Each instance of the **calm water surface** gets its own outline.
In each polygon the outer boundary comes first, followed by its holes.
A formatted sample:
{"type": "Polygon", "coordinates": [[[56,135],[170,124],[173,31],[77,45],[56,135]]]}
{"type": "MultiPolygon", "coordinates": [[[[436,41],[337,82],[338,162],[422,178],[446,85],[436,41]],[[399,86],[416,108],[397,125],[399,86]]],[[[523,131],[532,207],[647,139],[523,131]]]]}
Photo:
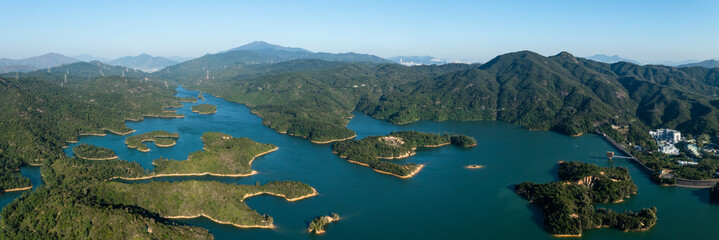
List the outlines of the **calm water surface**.
{"type": "MultiPolygon", "coordinates": [[[[400,130],[415,130],[427,132],[465,134],[476,138],[479,146],[468,149],[451,146],[420,150],[416,156],[400,161],[426,164],[425,168],[412,179],[402,179],[374,172],[369,168],[350,163],[331,153],[331,144],[319,145],[300,138],[277,133],[261,124],[261,119],[250,113],[247,107],[206,95],[206,101],[198,101],[219,106],[215,115],[199,115],[190,111],[190,103],[177,110],[187,118],[179,119],[159,119],[149,118],[144,121],[127,123],[138,134],[156,130],[179,132],[178,144],[169,148],[159,148],[150,143],[151,152],[143,153],[126,147],[123,140],[128,136],[81,137],[79,141],[113,149],[121,159],[138,162],[147,169],[152,169],[152,160],[161,157],[185,160],[189,154],[202,148],[201,134],[210,131],[224,132],[236,137],[249,137],[256,141],[277,145],[279,150],[254,160],[252,167],[260,173],[244,178],[202,177],[183,177],[161,178],[143,181],[182,181],[191,179],[210,180],[241,184],[263,183],[274,180],[291,180],[307,183],[318,190],[319,196],[296,202],[288,202],[278,197],[258,196],[247,200],[248,205],[262,214],[269,214],[274,218],[277,229],[239,229],[228,225],[216,224],[204,218],[181,220],[177,222],[208,228],[219,239],[397,239],[479,239],[554,239],[543,230],[541,210],[513,193],[513,185],[527,180],[540,183],[556,181],[557,161],[583,161],[605,166],[626,166],[639,188],[638,194],[622,203],[602,206],[620,210],[634,210],[654,206],[658,208],[659,223],[652,230],[645,232],[623,232],[611,229],[587,230],[582,239],[717,239],[719,231],[715,226],[719,219],[719,205],[709,203],[708,190],[658,186],[649,181],[648,176],[626,160],[609,160],[602,158],[612,147],[596,135],[586,134],[580,137],[569,137],[550,132],[536,132],[524,130],[520,126],[496,121],[462,122],[455,121],[439,122],[423,121],[399,127],[357,112],[348,125],[361,138],[373,135],[383,135],[400,130]],[[305,233],[307,223],[317,215],[338,212],[344,219],[329,226],[327,233],[320,236],[305,233]],[[470,164],[484,165],[482,169],[469,170],[463,167],[470,164]]],[[[197,92],[178,88],[178,97],[197,96],[197,92]]],[[[13,199],[6,196],[12,193],[0,195],[0,200],[13,199]]],[[[65,150],[71,157],[74,144],[65,150]]]]}

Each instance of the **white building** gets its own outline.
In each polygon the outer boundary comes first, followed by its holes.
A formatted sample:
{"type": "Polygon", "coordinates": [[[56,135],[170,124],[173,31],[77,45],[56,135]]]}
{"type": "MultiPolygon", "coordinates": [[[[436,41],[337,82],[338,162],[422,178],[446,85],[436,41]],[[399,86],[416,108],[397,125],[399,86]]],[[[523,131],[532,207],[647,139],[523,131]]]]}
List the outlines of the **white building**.
{"type": "Polygon", "coordinates": [[[659,151],[665,154],[672,155],[678,155],[679,153],[679,149],[674,146],[674,145],[667,142],[664,142],[664,144],[659,144],[659,151]]]}
{"type": "Polygon", "coordinates": [[[681,133],[679,131],[671,129],[658,129],[655,131],[650,131],[649,134],[655,138],[657,142],[661,142],[662,141],[667,142],[673,144],[675,144],[681,141],[682,141],[681,133]]]}
{"type": "Polygon", "coordinates": [[[665,154],[672,155],[679,155],[679,150],[673,145],[683,140],[679,131],[671,129],[658,129],[655,131],[650,131],[649,134],[654,137],[659,147],[659,151],[665,154]]]}

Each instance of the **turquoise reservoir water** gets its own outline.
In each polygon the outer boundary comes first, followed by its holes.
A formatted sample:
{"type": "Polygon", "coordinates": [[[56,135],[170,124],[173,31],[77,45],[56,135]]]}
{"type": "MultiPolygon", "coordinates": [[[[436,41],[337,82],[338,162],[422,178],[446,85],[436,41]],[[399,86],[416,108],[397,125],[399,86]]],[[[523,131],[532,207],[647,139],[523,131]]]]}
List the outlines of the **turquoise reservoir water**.
{"type": "MultiPolygon", "coordinates": [[[[110,148],[116,151],[121,159],[134,161],[151,170],[151,160],[161,157],[186,160],[188,154],[202,149],[201,134],[208,131],[224,132],[236,137],[249,137],[256,141],[278,145],[279,150],[254,160],[252,167],[260,173],[246,178],[192,177],[159,178],[147,181],[182,181],[192,179],[211,180],[242,184],[262,183],[273,180],[292,180],[307,183],[318,190],[319,196],[296,202],[289,202],[277,197],[261,196],[248,199],[247,203],[260,213],[272,215],[277,229],[241,229],[212,222],[204,218],[181,220],[177,222],[206,227],[219,239],[480,239],[554,239],[543,230],[541,210],[513,193],[513,186],[524,181],[543,182],[556,181],[557,161],[583,161],[605,166],[626,166],[639,188],[638,194],[622,203],[605,205],[611,208],[637,210],[655,205],[658,209],[659,222],[652,230],[645,232],[623,232],[611,229],[587,230],[581,239],[716,239],[718,235],[719,206],[709,203],[708,190],[657,186],[649,181],[648,176],[626,160],[609,161],[603,157],[606,151],[615,150],[598,136],[589,134],[578,137],[569,137],[551,132],[526,131],[519,126],[497,121],[459,122],[455,121],[439,122],[424,121],[402,126],[398,126],[357,113],[348,126],[361,138],[372,135],[382,135],[399,130],[415,130],[437,133],[454,133],[474,136],[479,146],[468,149],[451,146],[420,150],[417,155],[401,161],[425,163],[424,169],[412,179],[402,179],[378,173],[340,158],[331,153],[331,145],[312,144],[307,140],[278,133],[262,125],[260,117],[250,114],[247,107],[206,95],[206,101],[198,101],[219,106],[216,115],[199,115],[190,111],[190,103],[177,110],[187,116],[182,119],[148,119],[127,124],[139,134],[155,130],[179,132],[180,136],[177,145],[169,148],[158,148],[150,143],[151,152],[145,153],[126,148],[123,140],[128,136],[81,137],[79,141],[110,148]],[[320,236],[305,233],[308,222],[316,216],[332,212],[340,213],[342,221],[330,225],[326,233],[320,236]],[[484,165],[482,169],[469,170],[463,167],[470,164],[484,165]]],[[[196,96],[197,92],[179,89],[178,97],[196,96]]],[[[65,152],[71,155],[72,144],[65,152]]]]}

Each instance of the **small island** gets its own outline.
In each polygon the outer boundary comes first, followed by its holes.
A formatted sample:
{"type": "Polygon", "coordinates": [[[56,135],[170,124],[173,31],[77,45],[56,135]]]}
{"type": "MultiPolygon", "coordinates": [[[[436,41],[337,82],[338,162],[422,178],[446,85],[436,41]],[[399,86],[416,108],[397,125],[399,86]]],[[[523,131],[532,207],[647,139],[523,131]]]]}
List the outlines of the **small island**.
{"type": "Polygon", "coordinates": [[[339,221],[340,217],[337,213],[331,213],[330,215],[326,216],[321,216],[316,218],[309,224],[308,231],[310,233],[320,234],[325,233],[325,229],[328,224],[334,222],[339,221]]]}
{"type": "Polygon", "coordinates": [[[464,168],[471,169],[479,169],[484,167],[485,166],[474,164],[472,164],[467,166],[464,168]]]}
{"type": "Polygon", "coordinates": [[[419,172],[424,165],[411,163],[405,164],[401,164],[389,161],[384,161],[379,159],[389,160],[405,158],[416,154],[415,150],[419,147],[432,148],[453,144],[462,147],[470,147],[476,145],[476,140],[467,136],[458,136],[442,135],[412,131],[402,131],[398,132],[393,132],[386,136],[373,136],[367,137],[361,140],[350,140],[336,143],[333,147],[333,152],[353,163],[372,168],[374,171],[402,178],[410,178],[419,172]]]}
{"type": "Polygon", "coordinates": [[[217,108],[215,105],[207,104],[198,104],[200,105],[195,105],[191,107],[191,111],[199,114],[203,114],[207,115],[216,113],[217,112],[217,108]]]}
{"type": "Polygon", "coordinates": [[[113,150],[106,148],[88,144],[87,143],[83,143],[76,146],[72,149],[76,157],[88,160],[105,160],[116,159],[118,158],[113,150]]]}
{"type": "Polygon", "coordinates": [[[137,150],[143,152],[147,152],[151,150],[143,143],[150,141],[155,142],[155,145],[159,147],[170,147],[176,145],[176,139],[180,137],[178,133],[170,133],[166,131],[159,130],[155,131],[146,133],[132,136],[126,138],[125,143],[128,148],[133,148],[137,150]]]}
{"type": "Polygon", "coordinates": [[[651,229],[657,223],[657,208],[653,207],[643,209],[638,212],[627,211],[623,212],[618,212],[601,208],[595,210],[592,203],[601,203],[620,202],[636,193],[637,187],[632,181],[626,168],[619,167],[615,168],[599,167],[595,165],[579,162],[560,162],[558,174],[561,181],[542,184],[525,182],[515,186],[516,193],[543,209],[546,230],[553,235],[561,237],[578,237],[582,235],[583,230],[596,228],[609,227],[625,231],[643,231],[651,229]]]}
{"type": "Polygon", "coordinates": [[[201,90],[196,98],[203,101],[205,100],[204,94],[201,90]]]}
{"type": "Polygon", "coordinates": [[[261,185],[242,185],[223,183],[212,181],[198,181],[190,180],[178,182],[156,182],[132,184],[116,182],[106,182],[93,186],[91,193],[96,198],[110,204],[129,206],[137,206],[157,214],[162,218],[175,219],[204,217],[221,224],[228,224],[242,228],[274,228],[272,217],[260,214],[248,206],[245,202],[247,198],[263,194],[281,197],[289,201],[294,201],[317,195],[317,190],[304,183],[289,181],[274,181],[261,185]]]}
{"type": "Polygon", "coordinates": [[[269,144],[259,143],[245,137],[235,138],[227,134],[216,132],[207,132],[202,135],[202,140],[204,144],[203,151],[199,151],[191,153],[187,160],[181,161],[161,158],[152,162],[155,166],[153,176],[177,176],[200,175],[207,175],[237,177],[248,176],[256,173],[256,171],[252,170],[251,165],[255,158],[274,151],[278,149],[275,145],[269,144]]]}
{"type": "Polygon", "coordinates": [[[452,144],[457,146],[464,147],[473,147],[477,145],[477,143],[475,139],[471,137],[463,135],[455,135],[450,138],[452,144]]]}

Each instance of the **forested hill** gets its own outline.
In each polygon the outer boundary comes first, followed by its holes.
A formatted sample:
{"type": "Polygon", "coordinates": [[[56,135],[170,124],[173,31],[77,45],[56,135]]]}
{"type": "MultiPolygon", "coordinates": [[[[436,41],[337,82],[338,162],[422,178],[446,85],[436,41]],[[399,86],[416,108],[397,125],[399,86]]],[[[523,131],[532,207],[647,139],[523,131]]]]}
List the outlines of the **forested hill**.
{"type": "Polygon", "coordinates": [[[79,133],[104,133],[104,129],[120,133],[130,131],[124,123],[124,119],[141,119],[143,115],[174,115],[175,113],[165,111],[164,107],[179,105],[174,96],[175,92],[172,87],[166,88],[163,83],[141,82],[136,79],[117,77],[94,78],[87,81],[84,76],[79,77],[70,75],[67,82],[31,77],[22,77],[17,80],[13,78],[0,78],[0,133],[0,151],[2,155],[0,164],[9,168],[18,168],[22,163],[41,164],[46,160],[60,157],[64,155],[61,149],[66,141],[76,139],[79,133]]]}
{"type": "Polygon", "coordinates": [[[96,61],[90,62],[78,62],[69,64],[65,64],[60,66],[47,69],[43,69],[25,73],[8,73],[1,75],[5,78],[26,77],[32,77],[55,82],[60,81],[64,81],[66,74],[68,79],[81,80],[91,80],[99,77],[122,76],[134,78],[143,78],[150,75],[148,73],[138,70],[125,67],[109,65],[96,61]]]}
{"type": "Polygon", "coordinates": [[[371,115],[397,123],[406,123],[422,119],[439,120],[496,119],[523,124],[532,129],[552,129],[568,134],[575,134],[591,131],[605,124],[629,125],[637,118],[647,126],[654,128],[674,128],[691,133],[718,133],[716,95],[719,88],[708,84],[718,80],[714,70],[704,70],[696,68],[676,68],[661,66],[641,66],[624,62],[608,64],[577,58],[566,52],[548,58],[534,53],[525,51],[501,55],[476,69],[452,73],[433,79],[428,79],[399,86],[398,90],[384,95],[373,102],[361,104],[359,109],[371,115]]]}
{"type": "Polygon", "coordinates": [[[719,69],[694,68],[679,68],[654,65],[642,66],[624,62],[609,64],[575,57],[566,52],[547,58],[527,50],[501,55],[482,65],[451,64],[447,65],[406,67],[394,64],[358,63],[334,63],[317,60],[298,60],[274,64],[266,64],[229,69],[217,72],[216,78],[206,79],[181,78],[188,87],[208,92],[236,102],[247,104],[265,120],[265,124],[279,131],[302,136],[318,141],[350,137],[354,134],[343,127],[352,110],[359,110],[374,117],[401,124],[423,119],[434,120],[501,120],[524,125],[530,129],[553,130],[567,134],[591,132],[600,129],[613,135],[651,148],[653,144],[646,132],[651,128],[674,128],[693,134],[719,134],[718,112],[719,69]]]}
{"type": "Polygon", "coordinates": [[[282,69],[288,69],[289,65],[298,66],[299,71],[275,73],[252,78],[243,78],[239,75],[234,78],[209,80],[196,84],[188,84],[187,87],[201,90],[223,98],[250,106],[253,112],[262,117],[264,124],[280,132],[305,137],[317,142],[323,142],[351,137],[355,134],[345,127],[351,112],[362,98],[376,98],[400,85],[438,76],[450,72],[475,67],[474,65],[459,65],[455,64],[409,67],[396,64],[348,63],[339,65],[318,60],[311,60],[324,68],[309,68],[304,63],[309,60],[297,60],[293,62],[274,64],[282,69]]]}

